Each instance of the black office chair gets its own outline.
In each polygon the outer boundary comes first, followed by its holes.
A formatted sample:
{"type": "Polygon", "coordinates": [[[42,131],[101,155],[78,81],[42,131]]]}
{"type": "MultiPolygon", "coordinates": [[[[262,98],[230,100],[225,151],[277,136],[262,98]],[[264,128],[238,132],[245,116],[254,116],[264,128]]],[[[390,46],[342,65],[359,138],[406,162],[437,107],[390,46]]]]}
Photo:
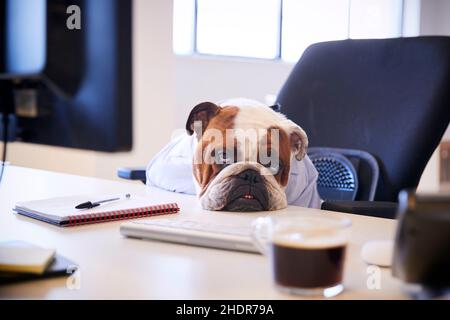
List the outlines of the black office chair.
{"type": "MultiPolygon", "coordinates": [[[[305,129],[308,134],[311,149],[308,153],[312,158],[319,173],[318,189],[322,196],[326,195],[322,209],[391,218],[395,217],[397,196],[401,189],[416,188],[427,162],[438,145],[450,121],[450,41],[450,37],[417,37],[412,38],[336,41],[314,44],[306,50],[285,83],[277,99],[286,115],[305,129]],[[346,192],[340,183],[347,183],[350,175],[359,183],[357,188],[346,192]],[[328,159],[316,157],[318,151],[326,151],[328,159]],[[373,188],[374,180],[376,184],[375,192],[373,188]]],[[[145,181],[145,169],[121,168],[118,173],[120,177],[145,181]]]]}
{"type": "Polygon", "coordinates": [[[311,147],[320,147],[361,150],[373,155],[379,167],[379,179],[374,198],[375,202],[328,199],[323,205],[323,209],[394,218],[398,193],[401,189],[416,188],[427,162],[438,145],[450,121],[450,37],[417,37],[411,38],[337,41],[314,44],[306,50],[282,88],[277,100],[282,105],[282,112],[301,126],[308,134],[311,147]]]}

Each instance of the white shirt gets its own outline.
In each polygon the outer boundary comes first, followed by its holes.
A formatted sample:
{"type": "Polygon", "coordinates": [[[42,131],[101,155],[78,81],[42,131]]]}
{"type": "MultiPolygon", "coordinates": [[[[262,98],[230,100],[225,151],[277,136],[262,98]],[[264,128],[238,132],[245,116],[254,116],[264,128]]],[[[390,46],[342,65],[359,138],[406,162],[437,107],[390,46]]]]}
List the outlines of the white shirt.
{"type": "MultiPolygon", "coordinates": [[[[193,153],[197,144],[196,136],[189,136],[186,134],[175,138],[158,153],[150,162],[147,167],[146,175],[147,179],[147,185],[178,193],[192,194],[196,194],[196,190],[192,170],[192,165],[193,153]]],[[[307,155],[302,161],[298,161],[294,158],[291,163],[291,169],[288,184],[285,190],[287,199],[289,205],[294,205],[313,208],[320,208],[321,204],[321,200],[317,190],[317,184],[318,172],[307,155]]]]}

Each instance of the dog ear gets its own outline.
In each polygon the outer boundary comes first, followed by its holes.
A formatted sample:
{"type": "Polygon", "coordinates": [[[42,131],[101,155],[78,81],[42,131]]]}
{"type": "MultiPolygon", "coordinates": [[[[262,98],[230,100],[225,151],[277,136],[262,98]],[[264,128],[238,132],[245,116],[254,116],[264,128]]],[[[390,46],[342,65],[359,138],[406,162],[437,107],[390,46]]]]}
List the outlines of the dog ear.
{"type": "Polygon", "coordinates": [[[281,109],[282,107],[280,103],[276,103],[275,105],[268,107],[274,111],[279,113],[280,111],[281,113],[281,109]]]}
{"type": "Polygon", "coordinates": [[[304,130],[299,126],[290,120],[286,120],[282,122],[284,122],[285,128],[287,132],[290,139],[291,149],[296,159],[300,161],[306,156],[308,145],[308,138],[304,130]]]}
{"type": "Polygon", "coordinates": [[[217,114],[220,109],[220,107],[213,103],[209,102],[204,102],[199,104],[193,108],[190,114],[186,123],[186,129],[188,134],[192,136],[196,132],[198,139],[202,136],[211,119],[217,114]]]}

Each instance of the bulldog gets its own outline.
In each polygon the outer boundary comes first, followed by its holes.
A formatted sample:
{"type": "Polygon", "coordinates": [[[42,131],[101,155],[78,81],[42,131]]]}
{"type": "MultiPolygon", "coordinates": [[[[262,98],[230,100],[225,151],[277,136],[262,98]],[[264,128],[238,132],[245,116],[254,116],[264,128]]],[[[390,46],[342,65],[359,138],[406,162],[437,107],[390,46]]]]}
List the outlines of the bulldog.
{"type": "Polygon", "coordinates": [[[317,172],[306,154],[308,143],[307,135],[301,127],[273,108],[252,100],[236,99],[217,104],[207,101],[192,108],[186,123],[186,134],[176,138],[151,161],[147,169],[147,184],[172,191],[192,194],[196,193],[204,209],[216,211],[270,211],[284,208],[289,204],[319,208],[321,201],[316,189],[317,172]]]}

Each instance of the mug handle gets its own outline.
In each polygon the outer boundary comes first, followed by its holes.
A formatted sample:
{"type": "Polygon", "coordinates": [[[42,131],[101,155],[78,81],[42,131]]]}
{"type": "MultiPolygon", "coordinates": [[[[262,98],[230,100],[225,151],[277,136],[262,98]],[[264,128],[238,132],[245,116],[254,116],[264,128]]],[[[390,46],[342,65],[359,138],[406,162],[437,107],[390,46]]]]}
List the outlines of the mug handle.
{"type": "Polygon", "coordinates": [[[269,228],[271,224],[271,219],[267,217],[260,217],[253,221],[252,226],[251,237],[256,248],[264,255],[266,255],[268,251],[268,243],[267,243],[269,236],[269,228]]]}

